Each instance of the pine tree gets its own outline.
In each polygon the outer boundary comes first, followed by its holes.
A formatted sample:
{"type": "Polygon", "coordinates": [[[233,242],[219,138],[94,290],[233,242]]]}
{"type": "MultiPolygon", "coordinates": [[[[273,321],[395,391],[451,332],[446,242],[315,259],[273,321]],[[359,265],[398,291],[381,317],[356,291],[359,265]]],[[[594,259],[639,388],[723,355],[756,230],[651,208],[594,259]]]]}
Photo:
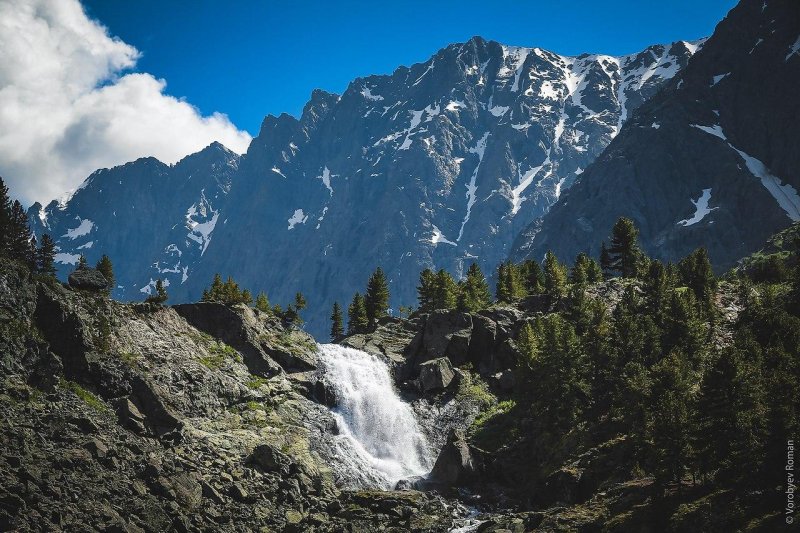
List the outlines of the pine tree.
{"type": "Polygon", "coordinates": [[[79,257],[79,259],[77,269],[83,269],[88,268],[88,262],[86,258],[82,253],[79,257]]]}
{"type": "Polygon", "coordinates": [[[600,259],[600,267],[602,271],[605,278],[611,277],[612,265],[612,259],[606,244],[604,240],[601,244],[600,259]]]}
{"type": "Polygon", "coordinates": [[[344,336],[344,329],[342,311],[338,302],[334,302],[331,315],[330,317],[331,321],[330,337],[332,342],[336,342],[344,336]]]}
{"type": "Polygon", "coordinates": [[[567,283],[567,270],[566,266],[560,263],[555,255],[552,251],[547,251],[545,257],[544,265],[545,287],[545,291],[551,298],[556,299],[560,298],[566,295],[567,283]]]}
{"type": "Polygon", "coordinates": [[[294,304],[295,308],[299,311],[305,309],[307,305],[306,299],[305,299],[304,295],[300,292],[296,292],[295,297],[294,304]]]}
{"type": "Polygon", "coordinates": [[[115,286],[115,278],[113,270],[113,266],[108,256],[104,254],[101,258],[96,265],[96,269],[104,276],[107,281],[107,291],[112,291],[115,286]]]}
{"type": "Polygon", "coordinates": [[[539,263],[534,260],[525,260],[522,264],[520,269],[526,294],[533,295],[542,294],[544,291],[544,274],[539,263]]]}
{"type": "Polygon", "coordinates": [[[431,269],[427,268],[420,273],[420,280],[417,288],[419,311],[422,313],[428,313],[434,309],[435,290],[436,282],[436,276],[431,269]]]}
{"type": "Polygon", "coordinates": [[[468,312],[476,312],[489,306],[491,302],[491,296],[488,284],[479,266],[473,262],[468,269],[466,277],[459,288],[458,302],[457,306],[460,310],[468,312]]]}
{"type": "Polygon", "coordinates": [[[0,256],[11,257],[11,243],[10,243],[12,231],[11,209],[12,205],[9,194],[8,188],[0,177],[0,256]]]}
{"type": "Polygon", "coordinates": [[[367,287],[364,299],[368,322],[370,328],[374,329],[377,324],[377,320],[388,315],[389,299],[389,290],[387,281],[384,273],[381,267],[377,267],[368,280],[367,287]]]}
{"type": "Polygon", "coordinates": [[[638,230],[632,220],[624,217],[620,217],[615,224],[612,230],[611,246],[608,249],[609,259],[608,264],[609,268],[618,272],[625,278],[632,278],[637,276],[642,262],[643,256],[638,244],[638,230]]]}
{"type": "Polygon", "coordinates": [[[348,309],[348,327],[347,334],[351,335],[364,332],[368,329],[368,322],[364,300],[362,296],[359,292],[356,292],[348,309]]]}
{"type": "Polygon", "coordinates": [[[589,283],[589,279],[590,259],[587,253],[582,252],[577,255],[570,274],[570,282],[574,284],[585,285],[589,283]]]}
{"type": "Polygon", "coordinates": [[[55,274],[56,270],[54,265],[55,249],[55,244],[49,234],[43,234],[42,236],[41,243],[36,256],[37,269],[40,273],[51,276],[55,274]]]}
{"type": "Polygon", "coordinates": [[[249,289],[244,289],[241,294],[239,302],[249,306],[253,303],[253,300],[252,295],[249,289]]]}
{"type": "Polygon", "coordinates": [[[30,265],[34,262],[31,249],[31,239],[32,237],[28,222],[27,216],[24,209],[19,201],[14,201],[11,207],[9,226],[9,230],[7,235],[8,255],[11,258],[30,265]]]}
{"type": "Polygon", "coordinates": [[[701,305],[703,309],[706,313],[710,313],[713,309],[713,299],[717,286],[717,281],[713,271],[709,257],[705,248],[698,248],[678,264],[678,268],[681,276],[681,281],[693,291],[696,299],[701,305]]]}
{"type": "Polygon", "coordinates": [[[267,314],[272,314],[272,309],[269,301],[267,296],[265,292],[262,291],[258,293],[255,303],[255,308],[260,311],[267,314]]]}
{"type": "Polygon", "coordinates": [[[650,414],[649,429],[649,436],[652,443],[651,459],[654,466],[655,484],[662,489],[670,482],[680,482],[690,463],[691,451],[691,432],[690,409],[692,382],[690,378],[690,371],[684,355],[679,350],[671,353],[654,367],[652,374],[652,389],[648,409],[650,414]]]}
{"type": "Polygon", "coordinates": [[[538,352],[538,345],[534,329],[529,322],[525,322],[518,333],[516,340],[516,344],[517,350],[521,356],[520,363],[523,367],[529,371],[534,368],[538,352]]]}
{"type": "Polygon", "coordinates": [[[455,309],[457,302],[457,297],[458,287],[455,281],[449,273],[442,268],[435,274],[434,297],[433,305],[434,309],[442,309],[446,310],[455,309]]]}
{"type": "Polygon", "coordinates": [[[509,261],[498,265],[498,278],[496,286],[496,296],[498,301],[504,303],[513,303],[519,300],[525,296],[526,292],[520,270],[513,262],[509,261]]]}
{"type": "Polygon", "coordinates": [[[148,296],[145,301],[148,303],[162,304],[168,299],[168,295],[166,289],[162,280],[158,278],[155,285],[155,293],[148,296]]]}

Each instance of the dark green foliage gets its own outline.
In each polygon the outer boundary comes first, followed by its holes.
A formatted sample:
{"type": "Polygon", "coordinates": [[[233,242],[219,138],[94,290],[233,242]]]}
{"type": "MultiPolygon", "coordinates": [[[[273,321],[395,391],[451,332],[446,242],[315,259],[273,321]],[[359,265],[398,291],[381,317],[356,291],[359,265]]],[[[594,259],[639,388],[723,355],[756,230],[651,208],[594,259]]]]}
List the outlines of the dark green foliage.
{"type": "Polygon", "coordinates": [[[610,278],[612,271],[612,259],[609,251],[606,245],[605,241],[601,242],[600,259],[600,266],[604,276],[604,278],[610,278]]]}
{"type": "Polygon", "coordinates": [[[156,281],[155,288],[155,293],[150,295],[146,298],[145,302],[149,303],[162,304],[168,299],[168,295],[165,287],[162,280],[160,279],[156,281]]]}
{"type": "Polygon", "coordinates": [[[579,284],[583,285],[596,283],[603,280],[603,274],[598,262],[582,251],[577,256],[570,274],[570,283],[579,284]]]}
{"type": "Polygon", "coordinates": [[[480,268],[476,263],[472,263],[469,268],[466,276],[459,286],[457,307],[460,310],[468,312],[476,312],[489,306],[491,302],[491,296],[488,284],[480,268]]]}
{"type": "Polygon", "coordinates": [[[452,276],[444,269],[440,269],[436,274],[435,280],[433,305],[434,309],[443,309],[448,310],[455,309],[457,301],[458,286],[452,276]]]}
{"type": "Polygon", "coordinates": [[[330,333],[331,341],[336,342],[344,336],[344,326],[342,312],[341,308],[338,302],[334,302],[330,318],[331,320],[331,328],[330,333]]]}
{"type": "Polygon", "coordinates": [[[436,279],[435,275],[431,269],[427,268],[420,273],[420,281],[417,288],[419,312],[428,313],[434,309],[434,304],[436,279]]]}
{"type": "Polygon", "coordinates": [[[82,253],[79,258],[78,264],[77,268],[80,269],[84,268],[88,268],[88,262],[86,258],[82,253]]]}
{"type": "Polygon", "coordinates": [[[562,264],[552,252],[548,251],[545,256],[544,265],[545,291],[551,298],[556,299],[560,298],[566,295],[567,291],[567,269],[566,265],[562,264]]]}
{"type": "Polygon", "coordinates": [[[38,272],[52,277],[56,271],[54,264],[55,250],[55,244],[49,234],[43,234],[42,237],[40,246],[36,254],[36,264],[38,272]]]}
{"type": "Polygon", "coordinates": [[[498,267],[496,287],[496,298],[498,302],[509,304],[517,301],[521,299],[526,295],[526,291],[521,271],[518,265],[509,261],[500,264],[498,267]]]}
{"type": "Polygon", "coordinates": [[[14,201],[11,208],[10,221],[10,229],[8,237],[9,253],[10,257],[14,258],[24,263],[30,267],[34,264],[33,251],[31,247],[31,241],[32,237],[28,223],[27,216],[24,209],[19,201],[14,201]]]}
{"type": "Polygon", "coordinates": [[[544,293],[544,282],[545,284],[544,274],[539,263],[533,260],[525,260],[520,267],[521,274],[526,293],[532,295],[544,293]]]}
{"type": "Polygon", "coordinates": [[[0,256],[7,257],[11,257],[10,248],[10,238],[12,233],[11,210],[11,204],[8,188],[0,177],[0,256]]]}
{"type": "Polygon", "coordinates": [[[521,392],[530,404],[530,410],[548,427],[560,431],[565,431],[574,426],[582,412],[588,398],[588,386],[586,382],[584,357],[579,340],[572,326],[558,314],[551,314],[537,320],[531,331],[529,325],[523,326],[517,341],[518,349],[521,353],[521,367],[528,369],[530,378],[524,382],[529,385],[521,392]]]}
{"type": "Polygon", "coordinates": [[[263,292],[259,292],[255,301],[255,308],[263,313],[272,314],[273,310],[270,305],[267,295],[263,292]]]}
{"type": "MultiPolygon", "coordinates": [[[[638,244],[638,230],[631,219],[622,217],[617,220],[612,230],[611,244],[607,251],[608,256],[603,267],[604,270],[612,270],[618,272],[622,277],[629,278],[636,277],[642,264],[643,255],[638,244]]],[[[601,260],[602,258],[602,248],[601,250],[601,260]]]]}
{"type": "Polygon", "coordinates": [[[678,267],[680,274],[682,284],[689,287],[693,292],[696,299],[707,311],[710,311],[712,304],[712,299],[717,287],[717,281],[712,268],[707,252],[704,248],[700,248],[679,262],[678,267]]]}
{"type": "Polygon", "coordinates": [[[363,296],[358,292],[356,292],[348,308],[348,323],[347,334],[351,335],[367,331],[369,325],[363,296]]]}
{"type": "Polygon", "coordinates": [[[104,254],[101,258],[96,264],[96,268],[106,279],[108,283],[107,286],[107,290],[110,291],[115,287],[115,278],[113,270],[113,266],[108,256],[104,254]]]}
{"type": "Polygon", "coordinates": [[[201,301],[221,303],[228,305],[244,304],[249,305],[252,303],[252,295],[248,289],[240,290],[239,285],[234,281],[232,277],[228,277],[227,281],[223,283],[220,274],[215,274],[214,280],[209,288],[204,290],[201,301]]]}
{"type": "Polygon", "coordinates": [[[378,319],[388,315],[389,301],[389,292],[388,283],[381,267],[377,267],[368,280],[364,301],[366,310],[368,323],[370,328],[375,328],[378,319]]]}

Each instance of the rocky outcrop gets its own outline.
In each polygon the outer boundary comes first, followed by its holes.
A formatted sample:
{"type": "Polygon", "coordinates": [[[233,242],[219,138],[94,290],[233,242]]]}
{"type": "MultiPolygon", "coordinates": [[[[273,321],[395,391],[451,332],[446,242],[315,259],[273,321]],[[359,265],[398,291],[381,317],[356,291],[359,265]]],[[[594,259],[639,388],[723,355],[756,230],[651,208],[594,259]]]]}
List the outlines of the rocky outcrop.
{"type": "Polygon", "coordinates": [[[423,392],[429,392],[442,390],[449,387],[455,376],[450,360],[445,357],[441,357],[426,362],[419,365],[419,384],[423,392]]]}
{"type": "Polygon", "coordinates": [[[108,282],[104,276],[97,270],[89,267],[81,267],[69,274],[68,279],[70,287],[83,290],[89,290],[100,291],[108,288],[108,282]]]}
{"type": "Polygon", "coordinates": [[[297,330],[282,328],[278,319],[244,305],[230,306],[220,303],[199,303],[178,305],[173,308],[191,324],[206,333],[223,341],[242,353],[245,363],[253,374],[264,376],[272,376],[280,373],[282,369],[288,372],[313,370],[316,366],[315,345],[313,338],[297,330]]]}
{"type": "Polygon", "coordinates": [[[475,479],[480,470],[479,464],[470,447],[462,430],[454,429],[449,435],[446,443],[439,454],[429,477],[430,482],[448,487],[457,487],[467,485],[475,479]]]}

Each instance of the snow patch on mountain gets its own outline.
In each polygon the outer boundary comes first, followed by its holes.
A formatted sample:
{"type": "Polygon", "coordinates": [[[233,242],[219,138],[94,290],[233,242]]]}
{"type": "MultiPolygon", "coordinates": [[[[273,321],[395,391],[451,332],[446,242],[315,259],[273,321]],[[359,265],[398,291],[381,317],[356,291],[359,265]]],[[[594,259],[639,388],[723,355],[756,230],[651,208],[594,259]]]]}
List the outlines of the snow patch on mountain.
{"type": "Polygon", "coordinates": [[[292,230],[297,224],[305,224],[308,218],[308,215],[305,215],[303,209],[296,209],[293,214],[288,220],[288,230],[292,230]]]}
{"type": "Polygon", "coordinates": [[[477,189],[476,182],[477,175],[483,159],[489,134],[487,131],[480,140],[479,139],[475,147],[469,149],[469,152],[478,155],[478,162],[467,185],[467,200],[466,213],[461,225],[457,241],[460,241],[463,235],[464,229],[470,217],[472,208],[476,201],[476,193],[477,189]]]}
{"type": "Polygon", "coordinates": [[[70,229],[61,237],[65,237],[73,240],[83,236],[88,235],[92,231],[95,226],[92,220],[86,219],[82,219],[79,217],[75,217],[81,223],[75,228],[70,229]]]}
{"type": "Polygon", "coordinates": [[[677,225],[688,226],[694,225],[702,220],[712,211],[719,208],[717,207],[709,208],[709,204],[712,188],[702,189],[701,196],[696,200],[690,199],[691,203],[695,206],[695,212],[691,218],[682,220],[677,223],[677,225]]]}
{"type": "Polygon", "coordinates": [[[436,225],[433,225],[432,228],[433,231],[430,242],[435,246],[441,243],[448,244],[453,246],[457,246],[457,243],[451,241],[446,238],[436,225]]]}
{"type": "Polygon", "coordinates": [[[331,185],[331,179],[330,181],[331,175],[330,171],[326,165],[321,173],[322,174],[316,177],[321,180],[324,185],[328,190],[331,196],[333,196],[333,189],[331,185]]]}

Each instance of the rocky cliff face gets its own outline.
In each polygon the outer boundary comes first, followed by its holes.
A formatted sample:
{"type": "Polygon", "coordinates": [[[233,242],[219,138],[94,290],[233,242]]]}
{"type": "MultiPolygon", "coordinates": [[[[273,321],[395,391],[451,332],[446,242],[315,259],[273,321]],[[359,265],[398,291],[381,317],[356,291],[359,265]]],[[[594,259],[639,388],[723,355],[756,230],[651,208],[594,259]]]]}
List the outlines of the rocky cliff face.
{"type": "Polygon", "coordinates": [[[74,262],[82,252],[91,260],[106,252],[118,266],[119,298],[135,299],[151,289],[157,277],[167,279],[173,301],[195,301],[216,272],[232,276],[252,290],[266,290],[273,301],[287,303],[298,289],[309,297],[308,328],[321,336],[332,301],[346,303],[378,264],[389,274],[395,306],[414,304],[417,273],[425,267],[445,268],[459,276],[473,260],[490,273],[507,255],[515,235],[547,210],[609,143],[636,109],[685,66],[700,44],[683,42],[653,46],[630,56],[583,55],[571,58],[537,48],[512,47],[478,38],[446,47],[424,63],[399,68],[390,75],[355,79],[341,96],[315,91],[299,119],[286,115],[265,118],[260,132],[242,159],[216,145],[169,168],[151,159],[96,173],[68,202],[30,210],[37,233],[48,231],[59,241],[61,263],[74,262]]]}
{"type": "Polygon", "coordinates": [[[443,499],[416,492],[339,492],[334,482],[332,446],[323,444],[334,437],[328,408],[305,398],[304,377],[292,369],[301,363],[313,367],[314,341],[304,334],[287,330],[249,309],[198,305],[176,309],[147,305],[122,305],[95,293],[65,289],[54,281],[34,281],[23,267],[0,261],[0,463],[0,529],[20,531],[51,530],[175,531],[267,528],[284,531],[335,531],[347,525],[357,532],[385,527],[444,532],[453,521],[443,499]],[[211,324],[225,324],[225,339],[215,337],[211,324]]]}
{"type": "Polygon", "coordinates": [[[117,280],[114,295],[123,300],[140,300],[154,289],[156,279],[164,279],[167,286],[179,284],[187,279],[190,271],[204,256],[214,229],[222,214],[222,210],[240,160],[239,156],[216,142],[201,151],[189,156],[171,167],[153,158],[144,158],[119,167],[98,170],[65,200],[52,202],[45,207],[35,203],[28,212],[32,228],[37,237],[47,232],[57,243],[56,263],[64,277],[84,254],[92,264],[104,253],[113,259],[117,280]]]}
{"type": "Polygon", "coordinates": [[[800,154],[795,143],[800,131],[796,117],[800,111],[800,104],[794,92],[800,78],[800,10],[796,2],[744,0],[718,25],[713,36],[663,91],[639,108],[602,155],[544,217],[527,228],[516,241],[512,256],[541,258],[549,248],[565,259],[583,250],[597,255],[601,241],[605,239],[618,216],[630,216],[640,228],[644,247],[653,256],[671,261],[702,245],[708,249],[716,267],[722,269],[732,266],[736,259],[756,250],[769,235],[800,219],[800,154]]]}

